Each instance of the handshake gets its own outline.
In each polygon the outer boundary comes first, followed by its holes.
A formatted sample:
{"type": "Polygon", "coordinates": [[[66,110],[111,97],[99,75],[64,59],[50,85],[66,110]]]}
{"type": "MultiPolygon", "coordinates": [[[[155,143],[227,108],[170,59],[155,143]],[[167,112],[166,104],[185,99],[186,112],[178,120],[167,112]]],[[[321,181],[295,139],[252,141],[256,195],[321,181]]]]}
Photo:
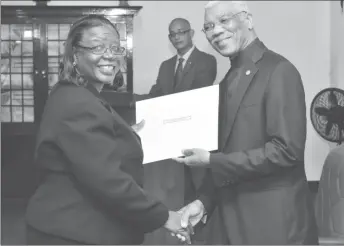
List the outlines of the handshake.
{"type": "Polygon", "coordinates": [[[187,205],[178,211],[177,212],[173,211],[169,211],[169,217],[167,221],[163,227],[170,231],[172,236],[175,236],[181,241],[188,244],[191,244],[191,237],[194,233],[193,227],[201,221],[205,214],[205,210],[203,205],[200,200],[195,200],[195,201],[187,205]]]}

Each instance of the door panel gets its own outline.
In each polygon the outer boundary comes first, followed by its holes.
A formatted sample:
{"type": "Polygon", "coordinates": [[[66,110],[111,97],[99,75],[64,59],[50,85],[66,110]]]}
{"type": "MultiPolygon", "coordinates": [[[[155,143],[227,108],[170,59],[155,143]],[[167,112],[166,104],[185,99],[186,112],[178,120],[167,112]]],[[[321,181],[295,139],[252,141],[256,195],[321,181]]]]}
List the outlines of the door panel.
{"type": "Polygon", "coordinates": [[[2,6],[1,11],[1,74],[0,78],[1,84],[1,125],[2,131],[1,142],[1,171],[2,197],[27,197],[31,195],[39,181],[39,172],[33,161],[36,131],[50,90],[57,81],[65,42],[71,23],[83,16],[89,14],[101,14],[109,18],[113,23],[117,24],[121,39],[121,45],[126,48],[126,57],[121,57],[121,75],[117,78],[123,81],[123,86],[118,90],[126,93],[113,93],[114,87],[107,88],[106,97],[112,106],[117,107],[117,111],[129,122],[133,122],[135,113],[134,108],[128,106],[132,100],[132,81],[133,15],[139,11],[141,7],[107,8],[76,6],[65,7],[61,6],[48,7],[44,6],[2,6]]]}
{"type": "Polygon", "coordinates": [[[2,108],[1,113],[1,122],[33,123],[35,119],[34,112],[34,76],[33,72],[34,54],[34,45],[33,34],[36,27],[32,24],[1,24],[1,73],[0,77],[1,83],[1,104],[2,108]]]}
{"type": "Polygon", "coordinates": [[[58,82],[58,76],[60,68],[60,64],[62,63],[62,58],[64,51],[64,44],[68,34],[71,24],[65,24],[47,24],[46,27],[47,33],[46,31],[47,50],[48,68],[47,66],[48,76],[48,80],[49,92],[54,85],[58,82]]]}

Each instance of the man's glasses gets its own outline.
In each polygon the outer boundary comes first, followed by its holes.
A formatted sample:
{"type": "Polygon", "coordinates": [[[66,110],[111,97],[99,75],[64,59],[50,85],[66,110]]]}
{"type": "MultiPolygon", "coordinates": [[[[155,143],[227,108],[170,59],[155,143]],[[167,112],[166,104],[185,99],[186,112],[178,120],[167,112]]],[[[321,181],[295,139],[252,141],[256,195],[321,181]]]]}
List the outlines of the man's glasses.
{"type": "Polygon", "coordinates": [[[178,36],[184,35],[191,30],[189,29],[181,31],[175,33],[171,33],[168,35],[170,39],[171,38],[176,38],[178,36]]]}
{"type": "Polygon", "coordinates": [[[107,47],[104,45],[100,45],[92,47],[86,47],[81,45],[77,45],[77,47],[79,47],[83,49],[85,49],[89,51],[94,54],[98,55],[102,55],[106,53],[109,49],[111,53],[115,55],[121,55],[124,53],[125,49],[124,47],[113,45],[109,47],[107,47]]]}
{"type": "MultiPolygon", "coordinates": [[[[243,13],[247,13],[244,11],[242,11],[230,16],[225,16],[221,18],[218,24],[222,26],[223,27],[227,27],[231,25],[233,20],[240,14],[243,13]]],[[[202,31],[206,34],[214,30],[216,24],[212,22],[210,22],[205,24],[204,25],[202,31]]]]}

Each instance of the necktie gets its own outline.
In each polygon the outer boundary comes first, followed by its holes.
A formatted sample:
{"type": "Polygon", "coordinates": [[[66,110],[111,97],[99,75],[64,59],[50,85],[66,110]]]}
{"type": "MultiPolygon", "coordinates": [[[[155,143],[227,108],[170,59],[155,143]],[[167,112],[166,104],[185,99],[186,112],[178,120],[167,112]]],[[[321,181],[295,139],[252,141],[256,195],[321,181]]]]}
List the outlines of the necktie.
{"type": "Polygon", "coordinates": [[[177,68],[174,78],[174,88],[181,82],[183,74],[183,64],[184,58],[180,57],[182,58],[179,58],[179,62],[177,68]]]}

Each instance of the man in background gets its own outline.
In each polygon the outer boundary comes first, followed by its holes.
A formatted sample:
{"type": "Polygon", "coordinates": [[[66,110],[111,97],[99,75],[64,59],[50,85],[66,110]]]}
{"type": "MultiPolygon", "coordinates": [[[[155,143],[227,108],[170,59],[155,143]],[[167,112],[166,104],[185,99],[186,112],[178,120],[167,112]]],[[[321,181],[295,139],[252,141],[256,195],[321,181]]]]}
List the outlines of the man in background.
{"type": "MultiPolygon", "coordinates": [[[[208,86],[213,85],[216,77],[217,69],[217,65],[215,57],[199,50],[195,47],[192,40],[194,35],[194,30],[192,29],[188,20],[181,18],[176,18],[169,24],[169,39],[176,50],[177,54],[161,64],[157,80],[147,95],[136,95],[136,99],[139,100],[167,95],[208,86]]],[[[196,198],[196,191],[200,185],[205,173],[202,169],[192,171],[187,167],[182,164],[177,163],[170,159],[161,161],[145,165],[144,169],[145,189],[153,194],[160,199],[172,210],[178,210],[183,206],[196,198]]],[[[146,235],[145,244],[159,244],[163,245],[170,244],[177,244],[178,240],[162,230],[158,230],[150,234],[146,235]]]]}
{"type": "Polygon", "coordinates": [[[169,34],[168,36],[170,41],[177,51],[177,54],[169,59],[162,62],[156,83],[152,87],[149,93],[146,97],[151,98],[194,89],[212,85],[216,77],[217,67],[215,57],[199,50],[194,46],[193,42],[194,30],[192,29],[188,20],[181,18],[176,18],[169,24],[169,34]]]}
{"type": "Polygon", "coordinates": [[[270,50],[259,40],[253,27],[252,16],[245,1],[212,1],[206,5],[203,30],[209,42],[221,55],[230,59],[231,67],[224,79],[220,84],[219,147],[218,153],[213,153],[200,149],[183,150],[185,158],[175,158],[179,162],[195,168],[206,168],[210,170],[209,175],[201,189],[202,193],[195,201],[183,209],[183,224],[189,221],[195,224],[206,215],[210,216],[214,206],[218,206],[225,241],[220,244],[247,245],[255,244],[272,245],[317,244],[314,213],[304,167],[304,156],[306,136],[306,112],[305,95],[301,77],[295,66],[284,57],[270,50]]]}

